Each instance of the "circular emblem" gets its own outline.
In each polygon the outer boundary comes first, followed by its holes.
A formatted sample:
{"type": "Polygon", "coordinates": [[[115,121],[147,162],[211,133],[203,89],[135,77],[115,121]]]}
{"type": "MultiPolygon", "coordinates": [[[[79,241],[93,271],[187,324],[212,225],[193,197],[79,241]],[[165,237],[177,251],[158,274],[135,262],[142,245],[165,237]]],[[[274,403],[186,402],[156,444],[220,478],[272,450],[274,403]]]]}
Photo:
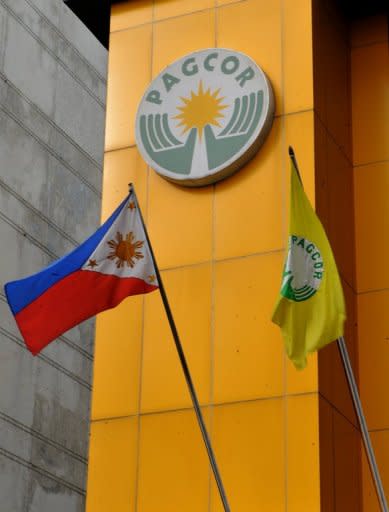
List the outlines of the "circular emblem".
{"type": "Polygon", "coordinates": [[[264,141],[271,127],[274,113],[274,101],[271,86],[263,71],[246,55],[232,50],[213,48],[196,52],[180,59],[163,70],[147,89],[139,105],[136,120],[136,139],[139,150],[147,163],[166,179],[187,186],[201,186],[216,182],[230,175],[244,165],[257,151],[264,141]]]}
{"type": "Polygon", "coordinates": [[[315,245],[307,239],[295,235],[289,236],[289,246],[287,259],[285,265],[281,290],[281,295],[296,302],[304,301],[313,296],[320,287],[324,273],[324,265],[320,251],[315,245]]]}

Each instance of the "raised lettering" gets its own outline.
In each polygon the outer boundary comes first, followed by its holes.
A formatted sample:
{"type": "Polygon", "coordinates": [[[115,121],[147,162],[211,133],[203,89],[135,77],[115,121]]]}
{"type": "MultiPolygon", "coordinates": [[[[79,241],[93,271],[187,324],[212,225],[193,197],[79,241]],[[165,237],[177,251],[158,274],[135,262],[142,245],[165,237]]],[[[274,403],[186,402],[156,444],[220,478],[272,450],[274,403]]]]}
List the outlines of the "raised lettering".
{"type": "Polygon", "coordinates": [[[254,70],[251,68],[253,67],[249,67],[247,68],[235,78],[236,82],[237,80],[239,84],[242,88],[245,85],[246,81],[251,80],[255,75],[254,70]]]}
{"type": "Polygon", "coordinates": [[[322,268],[323,266],[323,262],[317,262],[314,264],[314,268],[322,268]]]}
{"type": "Polygon", "coordinates": [[[302,239],[298,242],[297,246],[299,246],[303,248],[304,250],[305,246],[305,240],[304,238],[300,238],[302,239]]]}
{"type": "Polygon", "coordinates": [[[320,258],[320,254],[319,252],[315,252],[312,256],[312,260],[316,260],[320,258]]]}
{"type": "Polygon", "coordinates": [[[292,242],[293,244],[296,243],[297,239],[298,241],[298,237],[294,235],[292,235],[291,239],[292,237],[292,242]]]}
{"type": "Polygon", "coordinates": [[[237,57],[233,56],[229,56],[224,59],[221,66],[221,69],[224,74],[233,74],[239,67],[239,60],[237,57]],[[231,64],[233,65],[231,67],[230,63],[231,64]]]}
{"type": "Polygon", "coordinates": [[[307,251],[310,255],[315,247],[313,244],[312,244],[309,244],[306,248],[306,253],[307,251]]]}
{"type": "Polygon", "coordinates": [[[172,88],[175,85],[180,82],[180,79],[168,73],[165,73],[162,77],[163,82],[165,86],[167,92],[169,92],[172,88]]]}
{"type": "Polygon", "coordinates": [[[320,279],[322,278],[323,274],[322,272],[314,272],[314,277],[320,279]]]}
{"type": "Polygon", "coordinates": [[[219,56],[218,55],[217,53],[212,53],[208,55],[204,61],[204,68],[208,71],[212,71],[216,68],[210,64],[210,61],[215,59],[219,56]]]}
{"type": "Polygon", "coordinates": [[[198,73],[198,67],[196,63],[195,58],[192,57],[186,60],[185,60],[182,66],[182,71],[185,76],[191,76],[197,73],[198,73]]]}
{"type": "Polygon", "coordinates": [[[146,101],[160,105],[162,102],[160,95],[160,92],[157,90],[153,90],[149,92],[146,97],[146,101]]]}

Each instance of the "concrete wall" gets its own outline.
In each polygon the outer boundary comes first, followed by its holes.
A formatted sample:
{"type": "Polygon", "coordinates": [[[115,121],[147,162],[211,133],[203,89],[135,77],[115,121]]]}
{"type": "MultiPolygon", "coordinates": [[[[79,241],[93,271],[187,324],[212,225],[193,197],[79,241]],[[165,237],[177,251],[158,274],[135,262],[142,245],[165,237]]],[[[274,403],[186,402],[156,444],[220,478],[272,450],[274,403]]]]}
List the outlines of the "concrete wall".
{"type": "MultiPolygon", "coordinates": [[[[61,0],[0,0],[0,284],[33,273],[75,247],[99,225],[100,211],[105,110],[107,52],[61,0]]],[[[43,512],[72,512],[84,510],[88,445],[88,430],[93,354],[94,322],[87,322],[67,333],[34,358],[25,348],[15,323],[9,311],[1,285],[0,297],[0,512],[38,511],[43,512]]]]}

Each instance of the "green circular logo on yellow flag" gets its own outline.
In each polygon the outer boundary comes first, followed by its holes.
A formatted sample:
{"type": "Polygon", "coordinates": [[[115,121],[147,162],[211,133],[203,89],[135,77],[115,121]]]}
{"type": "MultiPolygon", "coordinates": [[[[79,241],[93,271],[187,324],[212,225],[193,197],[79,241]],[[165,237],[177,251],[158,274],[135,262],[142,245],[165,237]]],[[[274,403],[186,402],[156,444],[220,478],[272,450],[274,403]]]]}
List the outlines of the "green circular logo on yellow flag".
{"type": "Polygon", "coordinates": [[[281,290],[281,295],[291,300],[298,302],[307,300],[315,294],[321,285],[324,273],[324,263],[319,248],[308,239],[295,235],[289,236],[289,245],[288,254],[283,274],[283,278],[281,290]]]}
{"type": "Polygon", "coordinates": [[[213,183],[230,175],[252,158],[264,141],[271,127],[274,114],[274,100],[270,83],[263,72],[252,59],[241,53],[232,50],[212,48],[193,53],[182,58],[170,65],[157,76],[146,91],[138,108],[136,123],[136,139],[139,150],[147,163],[166,179],[187,186],[199,186],[213,183]]]}

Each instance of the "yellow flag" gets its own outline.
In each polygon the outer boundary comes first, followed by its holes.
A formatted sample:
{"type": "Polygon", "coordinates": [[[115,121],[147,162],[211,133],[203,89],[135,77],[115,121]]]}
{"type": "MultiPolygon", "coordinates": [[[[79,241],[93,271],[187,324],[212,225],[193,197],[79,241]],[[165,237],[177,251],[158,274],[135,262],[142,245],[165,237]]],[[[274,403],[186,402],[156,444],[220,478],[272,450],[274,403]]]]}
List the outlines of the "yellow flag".
{"type": "Polygon", "coordinates": [[[306,355],[315,351],[343,335],[343,327],[346,316],[343,292],[333,254],[324,229],[305,193],[292,157],[291,162],[291,187],[289,233],[288,248],[282,278],[280,293],[272,318],[273,322],[280,326],[284,339],[287,354],[298,370],[306,367],[306,355]]]}

